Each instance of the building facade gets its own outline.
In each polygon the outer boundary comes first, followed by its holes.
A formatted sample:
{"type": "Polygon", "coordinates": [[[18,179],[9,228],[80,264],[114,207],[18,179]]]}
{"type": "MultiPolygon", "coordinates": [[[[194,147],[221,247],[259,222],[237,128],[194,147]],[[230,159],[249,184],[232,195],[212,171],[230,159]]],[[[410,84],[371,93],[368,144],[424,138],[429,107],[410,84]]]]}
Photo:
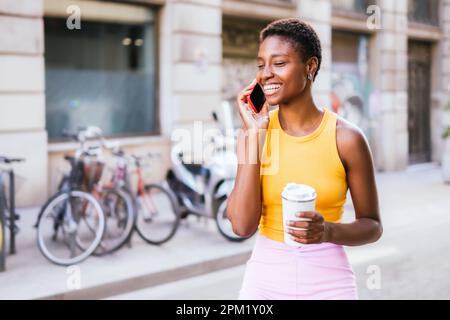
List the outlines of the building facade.
{"type": "Polygon", "coordinates": [[[441,117],[450,89],[450,0],[194,0],[130,0],[126,1],[52,0],[0,0],[0,153],[27,158],[26,163],[17,165],[19,206],[43,204],[49,194],[55,190],[62,173],[68,169],[62,155],[74,150],[77,144],[63,139],[62,130],[90,124],[99,125],[112,140],[120,139],[124,148],[137,154],[151,151],[161,153],[163,160],[153,163],[147,178],[155,181],[163,178],[168,167],[171,136],[175,129],[193,130],[193,123],[200,120],[206,128],[212,124],[211,113],[225,101],[233,103],[237,93],[255,76],[259,30],[272,20],[289,17],[301,17],[315,28],[322,42],[323,58],[321,70],[313,88],[316,103],[339,113],[362,128],[370,142],[377,169],[381,171],[402,170],[410,164],[440,160],[443,152],[441,117]]]}

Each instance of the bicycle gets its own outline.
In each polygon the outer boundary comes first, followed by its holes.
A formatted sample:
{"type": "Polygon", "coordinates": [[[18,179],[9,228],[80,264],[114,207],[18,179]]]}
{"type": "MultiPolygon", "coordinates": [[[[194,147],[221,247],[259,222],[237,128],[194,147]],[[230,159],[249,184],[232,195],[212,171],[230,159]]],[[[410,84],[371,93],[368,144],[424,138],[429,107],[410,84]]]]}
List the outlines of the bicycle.
{"type": "MultiPolygon", "coordinates": [[[[5,249],[9,247],[9,254],[15,254],[16,252],[15,238],[20,229],[17,225],[16,222],[20,217],[15,210],[15,174],[13,169],[8,167],[5,171],[8,175],[9,179],[9,201],[6,195],[5,185],[3,182],[3,176],[1,171],[0,174],[0,272],[5,270],[6,251],[5,249]],[[9,238],[9,244],[5,243],[9,238]]],[[[3,156],[0,156],[0,164],[10,165],[14,163],[19,163],[24,161],[24,159],[18,158],[11,158],[3,156]]]]}
{"type": "Polygon", "coordinates": [[[175,234],[178,228],[180,221],[179,209],[176,204],[175,196],[168,187],[161,184],[145,184],[143,176],[143,160],[146,158],[151,158],[156,155],[150,153],[145,156],[127,155],[123,150],[117,149],[112,153],[119,159],[121,168],[116,171],[111,182],[132,196],[136,213],[135,229],[141,238],[148,243],[156,245],[160,245],[170,240],[175,234]],[[129,171],[128,169],[130,165],[134,165],[137,178],[137,184],[133,192],[129,171]]]}
{"type": "Polygon", "coordinates": [[[84,141],[93,133],[88,130],[78,132],[77,138],[80,142],[80,148],[76,151],[75,156],[67,156],[63,158],[70,163],[70,173],[64,176],[59,185],[58,190],[41,208],[36,222],[38,247],[43,255],[50,261],[59,265],[70,265],[78,263],[89,257],[97,248],[102,240],[105,230],[105,214],[98,200],[91,194],[81,188],[86,182],[88,169],[94,167],[89,165],[89,157],[93,156],[90,148],[85,148],[84,141]]]}
{"type": "MultiPolygon", "coordinates": [[[[107,227],[106,225],[105,234],[97,250],[93,254],[99,256],[115,252],[129,242],[135,227],[137,213],[136,212],[134,200],[132,196],[124,186],[119,178],[126,173],[126,164],[118,161],[113,171],[113,176],[110,182],[100,185],[94,186],[91,191],[95,197],[99,200],[102,205],[105,212],[107,227]]],[[[101,146],[108,149],[112,149],[115,147],[109,147],[101,136],[101,146]]]]}
{"type": "MultiPolygon", "coordinates": [[[[131,237],[136,218],[133,201],[130,195],[120,188],[117,184],[113,183],[100,184],[100,179],[103,173],[104,166],[103,157],[103,149],[113,150],[116,147],[114,142],[112,147],[105,141],[100,128],[91,126],[87,128],[80,128],[77,134],[65,132],[66,136],[79,143],[79,148],[80,152],[85,148],[89,151],[90,164],[84,166],[84,170],[85,178],[79,187],[83,190],[89,192],[98,200],[102,207],[106,218],[105,222],[106,224],[105,231],[101,242],[97,248],[92,254],[95,256],[102,256],[116,251],[126,244],[131,237]],[[96,143],[86,148],[85,146],[86,141],[81,138],[87,138],[96,143]]],[[[115,169],[120,171],[120,168],[115,169]]]]}

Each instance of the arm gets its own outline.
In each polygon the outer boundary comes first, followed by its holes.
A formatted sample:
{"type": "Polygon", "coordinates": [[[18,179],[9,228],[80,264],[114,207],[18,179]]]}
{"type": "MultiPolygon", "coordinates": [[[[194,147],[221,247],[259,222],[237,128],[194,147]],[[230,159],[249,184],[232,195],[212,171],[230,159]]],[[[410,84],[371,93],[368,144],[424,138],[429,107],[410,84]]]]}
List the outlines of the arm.
{"type": "Polygon", "coordinates": [[[261,129],[267,129],[269,120],[268,117],[268,104],[264,106],[258,115],[254,114],[246,102],[246,97],[251,91],[252,84],[241,92],[237,99],[240,115],[244,125],[243,129],[239,132],[237,144],[238,168],[234,188],[228,200],[227,211],[227,215],[232,224],[233,232],[240,236],[245,237],[252,235],[256,230],[258,226],[261,213],[262,204],[261,197],[260,170],[259,150],[265,136],[265,130],[261,133],[261,129]]]}
{"type": "Polygon", "coordinates": [[[260,164],[259,159],[254,163],[249,163],[247,156],[251,153],[255,155],[258,149],[258,143],[254,143],[257,139],[258,131],[240,131],[238,138],[237,146],[238,162],[238,169],[234,188],[228,200],[227,214],[232,224],[234,232],[240,236],[246,237],[254,233],[258,226],[262,207],[261,200],[260,169],[260,164]]]}
{"type": "Polygon", "coordinates": [[[369,146],[361,131],[349,123],[338,118],[337,139],[338,151],[346,171],[347,181],[355,210],[355,221],[351,223],[337,223],[325,222],[322,216],[316,212],[309,212],[299,213],[301,217],[311,218],[312,222],[295,222],[292,226],[309,229],[305,231],[290,231],[291,235],[295,238],[294,240],[304,244],[327,242],[349,246],[359,246],[377,241],[381,236],[383,231],[380,217],[376,184],[372,158],[369,146]]]}
{"type": "Polygon", "coordinates": [[[379,210],[377,190],[372,157],[369,146],[363,134],[356,128],[338,120],[338,124],[341,128],[337,129],[337,141],[339,153],[346,169],[347,177],[347,181],[351,195],[355,212],[355,221],[347,224],[339,223],[328,223],[328,242],[350,246],[357,246],[375,242],[381,237],[383,230],[379,210]]]}

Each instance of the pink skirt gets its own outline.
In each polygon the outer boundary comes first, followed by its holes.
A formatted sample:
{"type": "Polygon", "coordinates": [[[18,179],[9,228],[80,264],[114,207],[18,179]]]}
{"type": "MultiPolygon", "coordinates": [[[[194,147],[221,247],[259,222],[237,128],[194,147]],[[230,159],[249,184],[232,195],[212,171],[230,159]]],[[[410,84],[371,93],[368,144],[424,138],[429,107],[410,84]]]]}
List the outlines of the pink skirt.
{"type": "Polygon", "coordinates": [[[247,262],[243,281],[239,296],[239,300],[280,300],[309,299],[322,300],[326,299],[353,300],[358,299],[355,277],[344,250],[343,246],[330,243],[314,244],[298,248],[289,246],[284,243],[272,240],[258,233],[256,241],[251,257],[247,262]]]}

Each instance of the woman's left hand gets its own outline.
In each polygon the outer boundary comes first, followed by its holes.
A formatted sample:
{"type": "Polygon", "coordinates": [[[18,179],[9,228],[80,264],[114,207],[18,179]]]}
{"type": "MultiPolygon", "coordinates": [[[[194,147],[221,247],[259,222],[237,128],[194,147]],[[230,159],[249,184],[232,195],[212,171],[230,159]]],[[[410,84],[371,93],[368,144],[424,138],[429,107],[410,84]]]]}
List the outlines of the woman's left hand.
{"type": "Polygon", "coordinates": [[[299,212],[295,215],[300,218],[307,218],[312,220],[310,221],[288,221],[286,227],[288,232],[291,236],[293,240],[302,244],[317,244],[325,242],[329,242],[330,238],[330,227],[329,223],[325,221],[322,215],[317,212],[299,212]],[[296,230],[289,227],[298,228],[306,229],[304,230],[296,230]]]}

